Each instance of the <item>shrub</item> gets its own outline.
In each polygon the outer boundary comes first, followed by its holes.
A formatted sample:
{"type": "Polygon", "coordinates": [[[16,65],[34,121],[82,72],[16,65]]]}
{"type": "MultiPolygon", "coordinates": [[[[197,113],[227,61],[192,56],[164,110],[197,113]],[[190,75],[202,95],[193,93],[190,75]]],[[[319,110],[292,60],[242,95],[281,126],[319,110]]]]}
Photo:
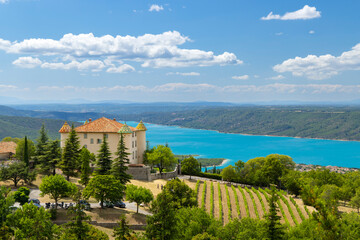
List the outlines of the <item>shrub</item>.
{"type": "Polygon", "coordinates": [[[202,201],[201,208],[205,210],[205,204],[206,190],[206,182],[205,180],[203,187],[202,197],[202,201]]]}
{"type": "Polygon", "coordinates": [[[239,218],[241,217],[240,206],[238,198],[236,191],[236,189],[232,184],[231,186],[234,193],[236,203],[237,211],[239,218]]]}
{"type": "Polygon", "coordinates": [[[252,201],[255,213],[258,219],[260,219],[260,218],[256,204],[254,197],[250,190],[246,187],[245,188],[246,192],[248,193],[252,201]]]}
{"type": "Polygon", "coordinates": [[[198,192],[200,184],[200,180],[198,180],[196,184],[195,190],[196,196],[198,196],[198,192]]]}
{"type": "Polygon", "coordinates": [[[20,203],[20,205],[23,205],[28,202],[30,191],[27,187],[20,187],[14,194],[14,199],[15,201],[20,203]]]}
{"type": "Polygon", "coordinates": [[[211,186],[210,197],[210,216],[212,217],[215,215],[213,214],[214,208],[214,191],[213,182],[211,182],[211,186]]]}
{"type": "Polygon", "coordinates": [[[222,221],[223,221],[222,217],[223,218],[222,214],[223,216],[222,209],[222,201],[221,192],[220,183],[218,183],[218,187],[219,203],[219,220],[222,221]]]}
{"type": "Polygon", "coordinates": [[[308,209],[306,205],[304,205],[304,208],[310,218],[310,214],[311,215],[309,210],[308,209]]]}
{"type": "Polygon", "coordinates": [[[246,211],[247,217],[250,217],[249,208],[247,200],[245,194],[243,190],[239,185],[238,188],[241,193],[243,198],[246,211]]]}

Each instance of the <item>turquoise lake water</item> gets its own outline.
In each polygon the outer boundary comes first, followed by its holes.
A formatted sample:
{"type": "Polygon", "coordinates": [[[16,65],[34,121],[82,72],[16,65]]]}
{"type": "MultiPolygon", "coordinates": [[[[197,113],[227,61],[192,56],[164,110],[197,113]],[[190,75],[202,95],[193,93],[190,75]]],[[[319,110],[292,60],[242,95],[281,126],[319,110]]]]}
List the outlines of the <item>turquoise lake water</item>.
{"type": "MultiPolygon", "coordinates": [[[[253,158],[263,156],[274,153],[287,155],[293,158],[296,163],[301,163],[328,166],[326,165],[360,168],[360,142],[350,141],[322,140],[285,137],[255,136],[236,134],[227,134],[214,131],[184,128],[151,124],[145,124],[148,129],[147,134],[147,138],[151,146],[168,143],[172,150],[176,154],[197,154],[202,157],[215,158],[225,158],[230,160],[222,167],[235,163],[238,160],[246,161],[253,158]]],[[[129,125],[136,126],[135,122],[129,122],[129,125]]]]}

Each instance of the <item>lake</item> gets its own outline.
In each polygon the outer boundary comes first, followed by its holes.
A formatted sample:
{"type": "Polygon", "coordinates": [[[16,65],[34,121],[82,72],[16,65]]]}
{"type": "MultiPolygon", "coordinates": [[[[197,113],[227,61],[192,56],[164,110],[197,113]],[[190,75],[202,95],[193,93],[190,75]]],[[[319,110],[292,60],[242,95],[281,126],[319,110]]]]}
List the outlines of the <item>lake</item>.
{"type": "MultiPolygon", "coordinates": [[[[151,146],[168,143],[172,150],[176,154],[196,154],[208,158],[223,158],[230,159],[221,167],[225,167],[234,163],[238,160],[246,161],[253,158],[268,155],[274,153],[287,155],[293,158],[296,163],[301,163],[328,166],[326,165],[360,168],[360,142],[352,141],[347,141],[325,140],[285,137],[257,136],[253,136],[237,134],[232,134],[220,133],[215,131],[194,129],[183,128],[172,126],[166,126],[147,123],[147,139],[151,146]]],[[[127,122],[132,126],[136,126],[136,122],[127,122]]]]}

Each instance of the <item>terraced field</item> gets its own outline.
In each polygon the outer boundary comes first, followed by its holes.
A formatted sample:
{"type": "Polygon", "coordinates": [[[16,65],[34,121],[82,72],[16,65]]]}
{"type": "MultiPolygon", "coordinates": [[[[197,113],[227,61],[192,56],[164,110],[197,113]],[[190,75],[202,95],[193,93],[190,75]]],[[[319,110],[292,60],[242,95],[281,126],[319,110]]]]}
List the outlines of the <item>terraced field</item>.
{"type": "MultiPolygon", "coordinates": [[[[207,181],[204,182],[199,180],[196,184],[188,184],[196,190],[199,207],[204,208],[208,213],[216,218],[221,220],[224,224],[228,223],[231,219],[248,217],[260,219],[263,219],[269,208],[267,200],[269,197],[269,189],[257,189],[224,184],[221,184],[217,182],[207,181]]],[[[301,202],[288,195],[284,192],[279,192],[279,216],[281,216],[281,222],[293,226],[298,224],[309,217],[309,215],[313,209],[302,204],[298,204],[301,202]]]]}

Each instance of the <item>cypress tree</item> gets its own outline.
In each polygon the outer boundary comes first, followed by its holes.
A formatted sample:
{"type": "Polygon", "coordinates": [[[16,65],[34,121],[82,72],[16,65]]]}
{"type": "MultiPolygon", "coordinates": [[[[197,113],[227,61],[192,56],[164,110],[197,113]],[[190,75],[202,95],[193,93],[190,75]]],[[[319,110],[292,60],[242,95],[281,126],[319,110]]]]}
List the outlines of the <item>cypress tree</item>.
{"type": "Polygon", "coordinates": [[[23,160],[28,168],[29,165],[29,154],[28,145],[27,136],[25,136],[24,143],[24,147],[23,160]]]}
{"type": "Polygon", "coordinates": [[[56,168],[58,165],[61,159],[61,153],[60,144],[59,140],[53,140],[55,141],[51,141],[46,145],[45,154],[42,159],[40,163],[39,171],[44,174],[49,175],[55,175],[56,173],[56,168]]]}
{"type": "Polygon", "coordinates": [[[269,211],[267,215],[266,216],[266,222],[268,229],[268,237],[270,240],[274,240],[283,239],[284,233],[284,229],[280,222],[281,217],[277,215],[278,209],[277,203],[278,197],[276,193],[276,189],[273,185],[271,188],[271,195],[269,201],[269,211]]]}
{"type": "Polygon", "coordinates": [[[97,167],[95,171],[97,175],[109,175],[110,173],[112,161],[111,159],[111,155],[107,141],[105,135],[104,135],[102,144],[101,145],[100,149],[97,156],[97,164],[96,162],[97,167]]]}
{"type": "Polygon", "coordinates": [[[71,176],[76,176],[76,169],[78,169],[78,165],[80,152],[80,144],[79,139],[74,128],[73,124],[72,127],[68,137],[65,142],[65,146],[63,150],[62,158],[60,163],[60,167],[63,172],[67,177],[68,182],[70,177],[71,176]]]}
{"type": "Polygon", "coordinates": [[[49,138],[48,138],[44,123],[43,123],[40,129],[39,134],[40,134],[38,140],[37,138],[36,150],[34,160],[34,166],[35,166],[45,160],[44,157],[46,153],[47,149],[46,150],[47,146],[49,138]]]}
{"type": "Polygon", "coordinates": [[[116,154],[117,157],[114,159],[111,171],[111,174],[124,185],[128,182],[129,182],[132,177],[132,176],[126,173],[126,172],[128,168],[125,164],[129,163],[129,161],[128,157],[129,153],[125,151],[127,150],[126,146],[125,146],[123,134],[120,134],[120,138],[116,154]]]}
{"type": "Polygon", "coordinates": [[[79,182],[85,186],[87,185],[90,179],[91,172],[90,161],[90,154],[89,150],[84,147],[83,147],[80,154],[81,164],[81,179],[79,182]]]}

